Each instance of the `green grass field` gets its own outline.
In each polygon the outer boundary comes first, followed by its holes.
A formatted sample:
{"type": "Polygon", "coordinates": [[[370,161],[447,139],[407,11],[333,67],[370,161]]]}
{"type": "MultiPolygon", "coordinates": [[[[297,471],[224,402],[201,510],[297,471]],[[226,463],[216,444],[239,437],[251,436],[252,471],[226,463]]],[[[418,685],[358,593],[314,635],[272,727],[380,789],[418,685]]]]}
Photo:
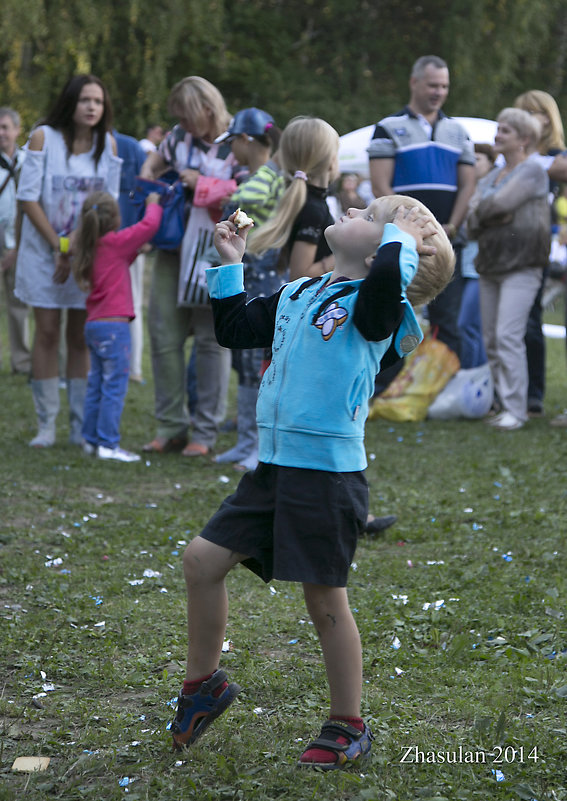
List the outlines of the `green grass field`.
{"type": "MultiPolygon", "coordinates": [[[[479,421],[404,423],[372,422],[366,427],[372,511],[398,514],[398,523],[381,538],[361,540],[351,572],[350,597],[365,649],[363,713],[376,733],[372,759],[358,772],[298,771],[295,763],[306,742],[316,734],[327,713],[326,683],[315,632],[307,619],[299,586],[277,582],[267,586],[240,567],[229,576],[230,616],[223,667],[245,688],[235,704],[188,753],[172,753],[167,728],[183,675],[186,641],[181,553],[240,477],[231,467],[169,455],[130,465],[96,462],[67,444],[66,401],[59,419],[58,445],[41,453],[26,447],[35,430],[31,395],[24,379],[1,373],[0,557],[0,799],[147,799],[154,801],[259,799],[376,801],[383,799],[567,800],[566,757],[567,653],[566,610],[567,431],[550,428],[548,419],[567,406],[565,343],[548,342],[547,416],[516,432],[496,433],[479,421]],[[15,757],[50,757],[48,770],[34,774],[11,771],[15,757]]],[[[135,450],[154,433],[152,387],[147,363],[147,384],[131,386],[123,418],[123,445],[135,450]]],[[[235,435],[223,433],[218,448],[232,444],[235,435]]]]}

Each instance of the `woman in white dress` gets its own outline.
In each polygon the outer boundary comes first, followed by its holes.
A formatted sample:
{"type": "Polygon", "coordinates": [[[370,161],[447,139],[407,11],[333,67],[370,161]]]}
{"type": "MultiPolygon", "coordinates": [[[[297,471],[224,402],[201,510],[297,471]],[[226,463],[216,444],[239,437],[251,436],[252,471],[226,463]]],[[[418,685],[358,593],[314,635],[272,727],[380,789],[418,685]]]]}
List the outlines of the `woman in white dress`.
{"type": "Polygon", "coordinates": [[[91,75],[77,75],[69,80],[43,123],[32,132],[28,145],[28,153],[20,178],[17,197],[21,202],[23,217],[16,271],[16,296],[34,308],[35,334],[32,355],[32,390],[38,421],[38,434],[29,442],[32,447],[48,447],[54,444],[56,419],[59,409],[59,350],[62,309],[67,309],[65,333],[67,354],[66,373],[70,415],[70,442],[82,445],[81,431],[88,364],[88,352],[84,341],[85,295],[77,286],[70,269],[74,229],[85,197],[95,190],[106,190],[118,197],[121,160],[116,155],[116,144],[111,134],[112,111],[108,94],[101,80],[91,75]]]}

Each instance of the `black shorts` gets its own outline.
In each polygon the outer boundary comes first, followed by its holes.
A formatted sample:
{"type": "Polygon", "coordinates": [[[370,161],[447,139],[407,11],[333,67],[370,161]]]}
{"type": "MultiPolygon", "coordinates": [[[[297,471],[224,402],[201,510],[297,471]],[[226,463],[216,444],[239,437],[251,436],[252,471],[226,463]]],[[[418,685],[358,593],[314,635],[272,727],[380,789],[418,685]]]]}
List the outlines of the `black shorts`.
{"type": "Polygon", "coordinates": [[[234,494],[226,498],[201,533],[202,537],[233,552],[247,555],[242,563],[267,582],[273,579],[303,582],[335,586],[346,586],[349,568],[354,556],[357,540],[366,525],[368,510],[368,487],[363,471],[340,473],[289,467],[260,463],[254,472],[245,473],[234,494]]]}

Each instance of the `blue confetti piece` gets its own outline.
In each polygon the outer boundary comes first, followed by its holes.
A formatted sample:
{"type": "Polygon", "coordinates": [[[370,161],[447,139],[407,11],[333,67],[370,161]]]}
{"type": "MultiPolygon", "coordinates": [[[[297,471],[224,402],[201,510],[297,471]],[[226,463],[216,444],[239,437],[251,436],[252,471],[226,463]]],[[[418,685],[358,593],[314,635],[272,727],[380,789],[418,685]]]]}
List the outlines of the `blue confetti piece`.
{"type": "Polygon", "coordinates": [[[493,485],[497,487],[500,488],[502,487],[502,483],[498,481],[495,481],[493,485]]]}
{"type": "Polygon", "coordinates": [[[88,596],[95,601],[95,605],[98,606],[99,606],[103,603],[103,599],[102,596],[96,596],[90,595],[92,596],[88,596]]]}
{"type": "Polygon", "coordinates": [[[131,781],[129,777],[126,776],[121,779],[118,781],[119,786],[123,787],[127,787],[130,782],[131,781]]]}
{"type": "Polygon", "coordinates": [[[403,442],[404,438],[402,436],[398,436],[397,439],[398,442],[403,442]]]}
{"type": "Polygon", "coordinates": [[[502,554],[502,557],[505,561],[510,562],[512,561],[512,556],[511,556],[508,554],[502,554]]]}
{"type": "Polygon", "coordinates": [[[493,773],[495,777],[497,782],[505,781],[505,777],[502,771],[497,769],[492,769],[492,773],[493,773]]]}
{"type": "Polygon", "coordinates": [[[298,640],[298,639],[295,638],[288,641],[288,644],[292,645],[293,644],[297,644],[298,640]]]}
{"type": "Polygon", "coordinates": [[[172,552],[171,550],[171,555],[177,556],[179,555],[179,551],[177,550],[173,550],[172,552]]]}
{"type": "Polygon", "coordinates": [[[526,576],[524,580],[527,584],[528,583],[531,581],[531,577],[530,576],[526,576]]]}
{"type": "Polygon", "coordinates": [[[494,500],[500,500],[500,495],[495,495],[493,496],[494,500]]]}

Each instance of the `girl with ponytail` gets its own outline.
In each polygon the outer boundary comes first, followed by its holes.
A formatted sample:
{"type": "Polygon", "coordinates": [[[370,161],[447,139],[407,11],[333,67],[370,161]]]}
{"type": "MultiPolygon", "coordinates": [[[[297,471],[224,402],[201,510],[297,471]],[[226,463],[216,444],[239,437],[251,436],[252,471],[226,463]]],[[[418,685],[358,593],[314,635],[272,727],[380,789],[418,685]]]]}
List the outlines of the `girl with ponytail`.
{"type": "Polygon", "coordinates": [[[154,237],[161,223],[162,211],[157,192],[147,196],[145,217],[136,224],[120,230],[120,213],[118,203],[109,193],[97,191],[88,196],[83,205],[76,235],[72,268],[77,285],[88,294],[86,302],[87,318],[85,326],[85,337],[90,355],[90,361],[82,431],[85,454],[96,454],[98,458],[126,462],[140,461],[140,456],[120,448],[120,420],[128,385],[131,344],[129,323],[135,318],[129,269],[141,247],[154,237]]]}
{"type": "Polygon", "coordinates": [[[296,117],[289,122],[283,131],[277,156],[288,184],[273,217],[250,235],[248,242],[248,252],[255,254],[263,252],[270,248],[286,247],[290,281],[305,276],[315,278],[333,269],[334,261],[330,249],[323,235],[324,229],[335,222],[325,200],[329,184],[337,174],[339,137],[335,129],[322,119],[306,117],[296,117]]]}

